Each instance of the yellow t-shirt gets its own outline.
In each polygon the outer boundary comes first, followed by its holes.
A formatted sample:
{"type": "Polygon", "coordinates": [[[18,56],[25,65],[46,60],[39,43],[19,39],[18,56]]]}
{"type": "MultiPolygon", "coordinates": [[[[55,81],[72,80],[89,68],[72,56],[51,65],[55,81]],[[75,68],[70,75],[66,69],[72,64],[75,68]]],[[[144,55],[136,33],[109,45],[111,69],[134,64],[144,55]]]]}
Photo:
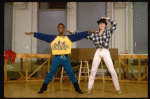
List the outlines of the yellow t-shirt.
{"type": "Polygon", "coordinates": [[[71,49],[72,43],[68,37],[66,36],[58,36],[51,42],[50,46],[51,44],[52,55],[57,55],[70,54],[71,53],[71,49]]]}

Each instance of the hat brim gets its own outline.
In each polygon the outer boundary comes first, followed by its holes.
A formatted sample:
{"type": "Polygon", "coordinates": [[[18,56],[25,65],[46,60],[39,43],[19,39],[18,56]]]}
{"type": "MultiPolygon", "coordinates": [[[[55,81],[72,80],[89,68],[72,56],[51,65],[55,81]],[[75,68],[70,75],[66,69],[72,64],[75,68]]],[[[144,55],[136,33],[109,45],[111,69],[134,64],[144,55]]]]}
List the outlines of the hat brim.
{"type": "Polygon", "coordinates": [[[106,23],[104,24],[107,25],[107,22],[102,21],[97,21],[98,25],[100,22],[102,23],[106,23]]]}

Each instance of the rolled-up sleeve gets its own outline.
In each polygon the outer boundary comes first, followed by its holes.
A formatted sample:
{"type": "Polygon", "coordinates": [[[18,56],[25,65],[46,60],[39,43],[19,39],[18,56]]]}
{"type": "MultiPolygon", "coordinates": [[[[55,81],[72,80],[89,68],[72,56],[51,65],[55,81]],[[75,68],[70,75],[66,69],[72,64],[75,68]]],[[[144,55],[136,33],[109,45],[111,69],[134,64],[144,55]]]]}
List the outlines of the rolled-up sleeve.
{"type": "Polygon", "coordinates": [[[111,23],[111,27],[108,31],[111,33],[114,33],[112,32],[116,29],[117,25],[117,22],[111,19],[107,20],[111,23]]]}

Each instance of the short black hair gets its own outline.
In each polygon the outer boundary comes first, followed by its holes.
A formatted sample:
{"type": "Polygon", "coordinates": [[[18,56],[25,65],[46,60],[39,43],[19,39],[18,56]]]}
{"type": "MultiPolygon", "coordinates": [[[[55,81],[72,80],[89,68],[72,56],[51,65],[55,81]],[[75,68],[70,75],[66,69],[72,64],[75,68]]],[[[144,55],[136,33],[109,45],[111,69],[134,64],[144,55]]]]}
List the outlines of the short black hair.
{"type": "Polygon", "coordinates": [[[57,27],[57,29],[59,25],[63,25],[64,29],[65,27],[63,23],[59,23],[57,27]]]}
{"type": "Polygon", "coordinates": [[[101,19],[98,21],[97,22],[99,26],[99,23],[105,23],[106,26],[107,24],[106,19],[101,19]]]}

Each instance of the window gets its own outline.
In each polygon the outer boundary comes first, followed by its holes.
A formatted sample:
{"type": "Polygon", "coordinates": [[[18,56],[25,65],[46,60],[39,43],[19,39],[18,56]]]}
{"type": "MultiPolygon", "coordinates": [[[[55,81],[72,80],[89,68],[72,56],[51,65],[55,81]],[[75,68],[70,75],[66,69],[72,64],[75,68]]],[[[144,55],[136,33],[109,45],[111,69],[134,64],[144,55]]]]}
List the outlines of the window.
{"type": "Polygon", "coordinates": [[[66,9],[67,7],[67,2],[39,2],[39,9],[66,9]]]}

